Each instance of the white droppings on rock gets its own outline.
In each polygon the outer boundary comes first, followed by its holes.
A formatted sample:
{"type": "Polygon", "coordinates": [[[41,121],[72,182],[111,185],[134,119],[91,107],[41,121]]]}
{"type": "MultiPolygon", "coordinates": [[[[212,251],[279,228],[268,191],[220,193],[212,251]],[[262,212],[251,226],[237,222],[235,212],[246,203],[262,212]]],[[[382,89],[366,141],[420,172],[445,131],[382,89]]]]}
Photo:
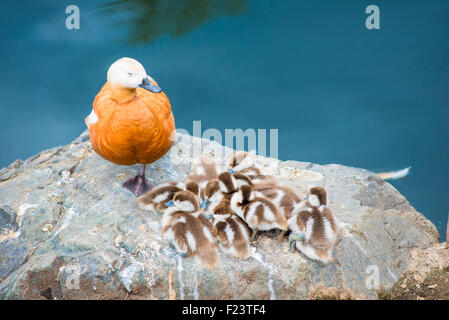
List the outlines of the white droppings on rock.
{"type": "Polygon", "coordinates": [[[122,271],[120,273],[120,279],[123,284],[128,292],[132,292],[131,291],[132,278],[135,273],[140,270],[140,266],[132,262],[131,263],[131,264],[122,271]]]}
{"type": "Polygon", "coordinates": [[[123,270],[119,273],[119,277],[125,288],[128,292],[132,292],[131,286],[133,282],[133,277],[135,273],[143,269],[143,263],[139,261],[133,256],[129,254],[126,250],[122,248],[121,251],[121,256],[124,255],[128,257],[130,261],[130,264],[123,270]]]}
{"type": "Polygon", "coordinates": [[[23,219],[24,216],[27,210],[31,208],[35,208],[39,206],[37,204],[33,204],[25,203],[21,205],[20,205],[18,209],[17,216],[17,222],[19,226],[21,226],[23,219]]]}
{"type": "Polygon", "coordinates": [[[265,269],[267,269],[269,277],[268,282],[268,287],[270,294],[270,300],[276,300],[275,291],[273,285],[273,275],[272,266],[264,260],[263,256],[258,252],[256,248],[252,248],[252,252],[251,257],[258,261],[265,269]]]}
{"type": "Polygon", "coordinates": [[[75,216],[79,216],[79,213],[77,208],[75,204],[74,206],[70,207],[70,208],[67,214],[64,215],[63,220],[59,228],[53,233],[52,238],[56,237],[62,230],[66,229],[71,222],[72,220],[75,216]]]}
{"type": "Polygon", "coordinates": [[[183,270],[182,257],[178,255],[177,258],[177,263],[178,269],[177,267],[178,274],[178,278],[180,294],[180,299],[183,300],[184,300],[184,286],[182,274],[183,270]]]}

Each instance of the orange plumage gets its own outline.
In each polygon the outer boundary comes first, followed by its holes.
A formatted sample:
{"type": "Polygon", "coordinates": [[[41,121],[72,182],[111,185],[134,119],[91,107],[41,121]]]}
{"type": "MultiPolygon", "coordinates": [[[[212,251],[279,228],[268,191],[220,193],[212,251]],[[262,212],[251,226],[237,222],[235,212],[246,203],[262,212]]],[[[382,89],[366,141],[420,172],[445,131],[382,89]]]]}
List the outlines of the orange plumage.
{"type": "MultiPolygon", "coordinates": [[[[164,92],[154,93],[142,88],[123,88],[107,82],[97,95],[93,103],[93,111],[99,119],[94,123],[89,123],[89,117],[85,118],[88,128],[93,149],[102,157],[118,165],[149,164],[161,158],[170,148],[173,144],[174,139],[175,125],[170,103],[164,92]]],[[[153,84],[157,85],[152,79],[153,84]]]]}

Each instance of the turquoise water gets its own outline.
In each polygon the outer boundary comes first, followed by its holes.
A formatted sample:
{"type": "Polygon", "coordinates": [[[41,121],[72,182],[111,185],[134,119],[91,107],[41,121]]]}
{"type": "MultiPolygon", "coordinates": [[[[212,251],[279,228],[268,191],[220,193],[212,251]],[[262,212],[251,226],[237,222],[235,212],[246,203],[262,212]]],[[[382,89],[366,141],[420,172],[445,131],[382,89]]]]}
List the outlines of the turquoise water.
{"type": "Polygon", "coordinates": [[[303,1],[233,0],[226,2],[205,0],[173,1],[81,1],[18,1],[0,4],[0,33],[2,42],[0,52],[0,149],[0,168],[19,158],[27,158],[43,149],[68,143],[85,128],[84,117],[89,114],[93,98],[105,81],[107,67],[120,56],[131,56],[141,61],[171,99],[177,126],[192,131],[192,120],[201,120],[203,129],[250,128],[279,128],[279,158],[322,163],[339,163],[381,172],[412,166],[411,176],[391,183],[419,210],[435,223],[444,239],[449,205],[449,36],[449,1],[374,1],[380,8],[380,30],[366,30],[365,25],[365,8],[372,2],[349,0],[303,1]],[[70,4],[78,5],[81,12],[80,30],[65,29],[65,7],[70,4]]]}

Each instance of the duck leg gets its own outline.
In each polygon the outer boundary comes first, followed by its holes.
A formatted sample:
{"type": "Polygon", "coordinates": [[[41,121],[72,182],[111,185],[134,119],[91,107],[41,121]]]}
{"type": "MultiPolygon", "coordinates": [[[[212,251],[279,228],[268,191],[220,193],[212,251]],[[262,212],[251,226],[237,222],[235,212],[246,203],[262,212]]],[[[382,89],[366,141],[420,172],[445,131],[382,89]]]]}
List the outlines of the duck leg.
{"type": "Polygon", "coordinates": [[[251,243],[255,238],[257,234],[258,230],[256,227],[255,230],[254,228],[251,236],[250,241],[251,243]]]}
{"type": "Polygon", "coordinates": [[[129,190],[137,197],[149,191],[153,188],[153,186],[150,182],[150,181],[145,178],[145,174],[146,164],[144,164],[142,168],[141,172],[134,177],[130,179],[123,183],[123,187],[128,189],[129,190]]]}
{"type": "Polygon", "coordinates": [[[291,233],[288,240],[288,244],[289,250],[290,252],[294,252],[295,250],[296,241],[291,233]]]}
{"type": "Polygon", "coordinates": [[[276,238],[275,240],[279,242],[282,242],[283,239],[285,234],[287,231],[288,230],[281,230],[279,234],[276,238]]]}

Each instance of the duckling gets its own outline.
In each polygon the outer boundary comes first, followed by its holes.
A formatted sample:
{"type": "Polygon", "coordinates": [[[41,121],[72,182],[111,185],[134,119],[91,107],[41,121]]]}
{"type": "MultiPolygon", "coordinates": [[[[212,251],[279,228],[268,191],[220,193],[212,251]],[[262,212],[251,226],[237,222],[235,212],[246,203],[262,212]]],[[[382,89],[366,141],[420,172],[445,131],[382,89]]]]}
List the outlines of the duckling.
{"type": "Polygon", "coordinates": [[[234,152],[229,161],[229,168],[232,174],[233,173],[237,172],[251,168],[253,168],[257,169],[255,160],[254,155],[244,151],[237,151],[235,152],[234,152]]]}
{"type": "Polygon", "coordinates": [[[227,194],[231,194],[237,191],[238,190],[238,186],[236,181],[233,175],[229,172],[222,172],[218,177],[218,178],[220,189],[223,193],[227,194]]]}
{"type": "Polygon", "coordinates": [[[165,210],[173,202],[173,198],[176,193],[184,190],[190,192],[198,198],[199,192],[199,187],[197,182],[193,181],[187,181],[186,183],[174,182],[170,182],[163,184],[152,190],[142,195],[138,198],[138,202],[139,206],[142,210],[155,211],[157,212],[165,210]]]}
{"type": "Polygon", "coordinates": [[[197,183],[199,187],[198,194],[198,199],[202,207],[204,203],[204,191],[208,182],[218,179],[218,171],[217,164],[211,156],[207,155],[203,155],[200,160],[195,160],[192,162],[191,173],[187,177],[187,181],[192,181],[197,183]]]}
{"type": "Polygon", "coordinates": [[[213,179],[218,179],[218,175],[217,164],[211,156],[207,155],[203,155],[199,161],[195,160],[192,164],[191,172],[186,179],[190,180],[195,181],[203,188],[204,188],[208,181],[215,180],[213,179]]]}
{"type": "MultiPolygon", "coordinates": [[[[264,182],[253,184],[253,188],[256,196],[266,198],[270,200],[277,207],[278,207],[283,214],[286,220],[290,219],[295,210],[301,201],[301,199],[291,187],[285,186],[277,185],[279,184],[265,183],[264,182]]],[[[281,231],[276,240],[281,241],[286,233],[286,229],[285,231],[281,231]]]]}
{"type": "Polygon", "coordinates": [[[233,212],[230,206],[230,199],[233,193],[237,190],[237,186],[236,181],[233,177],[229,172],[223,172],[218,176],[218,180],[212,180],[208,182],[204,190],[204,200],[202,205],[202,209],[207,210],[215,215],[222,214],[228,214],[233,212]]]}
{"type": "Polygon", "coordinates": [[[220,189],[218,180],[210,180],[204,189],[203,197],[203,201],[201,207],[202,209],[207,211],[213,214],[224,214],[231,213],[229,203],[220,189]]]}
{"type": "Polygon", "coordinates": [[[239,217],[232,213],[230,214],[226,214],[214,215],[214,226],[217,232],[217,236],[220,250],[221,250],[225,253],[240,259],[247,259],[251,254],[249,238],[251,234],[250,230],[245,222],[239,217]]]}
{"type": "MultiPolygon", "coordinates": [[[[290,218],[296,207],[301,201],[301,199],[291,187],[284,185],[277,184],[267,180],[255,183],[254,183],[245,175],[238,172],[233,175],[235,180],[237,181],[237,185],[240,187],[244,185],[248,185],[252,186],[256,196],[266,198],[270,200],[280,209],[287,221],[290,218]]],[[[281,232],[277,238],[277,240],[282,240],[286,232],[281,232]]]]}
{"type": "Polygon", "coordinates": [[[142,169],[139,174],[123,183],[123,187],[127,188],[137,197],[153,188],[152,184],[145,177],[146,165],[152,163],[162,157],[170,149],[174,142],[175,124],[169,99],[152,78],[148,76],[143,66],[136,60],[124,57],[114,62],[107,71],[107,81],[95,98],[91,113],[85,120],[93,150],[103,158],[115,164],[128,166],[136,164],[142,164],[142,169]]]}
{"type": "Polygon", "coordinates": [[[301,202],[301,199],[292,188],[286,186],[261,183],[258,183],[253,186],[255,194],[267,198],[273,202],[282,212],[287,220],[289,219],[294,211],[295,207],[301,202]]]}
{"type": "Polygon", "coordinates": [[[271,176],[263,174],[260,169],[256,165],[255,158],[253,154],[243,151],[236,151],[231,157],[229,164],[229,172],[233,174],[238,173],[245,176],[250,179],[252,183],[263,182],[261,181],[275,183],[277,182],[275,178],[271,176]]]}
{"type": "Polygon", "coordinates": [[[162,232],[163,237],[172,244],[181,255],[188,257],[197,257],[203,266],[210,269],[215,268],[218,264],[218,249],[216,231],[214,227],[204,214],[202,210],[199,209],[197,199],[191,192],[185,191],[181,191],[176,193],[173,199],[173,206],[166,209],[161,220],[162,232]]]}
{"type": "Polygon", "coordinates": [[[249,185],[253,186],[254,184],[250,177],[240,172],[236,172],[232,174],[236,182],[236,184],[238,188],[242,186],[243,185],[249,185]]]}
{"type": "Polygon", "coordinates": [[[325,264],[330,262],[332,258],[332,250],[336,240],[338,231],[338,224],[334,215],[331,210],[326,207],[327,201],[327,193],[324,188],[316,187],[311,189],[307,200],[301,202],[298,208],[299,212],[295,213],[288,221],[289,228],[291,231],[289,238],[289,245],[292,250],[294,246],[307,257],[313,260],[317,260],[325,264]]]}
{"type": "Polygon", "coordinates": [[[264,231],[275,229],[279,229],[283,231],[286,231],[288,227],[287,221],[278,208],[268,199],[260,197],[255,197],[253,187],[249,185],[244,185],[236,192],[232,194],[230,206],[234,213],[244,220],[253,231],[250,241],[254,240],[256,235],[259,230],[264,231]]]}
{"type": "Polygon", "coordinates": [[[325,189],[321,187],[314,187],[310,189],[309,194],[307,198],[307,202],[309,206],[315,207],[326,206],[328,201],[327,200],[327,193],[325,189]]]}
{"type": "Polygon", "coordinates": [[[196,196],[197,198],[197,200],[199,200],[200,194],[200,188],[199,184],[195,181],[191,180],[187,180],[185,184],[185,190],[190,192],[196,196]]]}

